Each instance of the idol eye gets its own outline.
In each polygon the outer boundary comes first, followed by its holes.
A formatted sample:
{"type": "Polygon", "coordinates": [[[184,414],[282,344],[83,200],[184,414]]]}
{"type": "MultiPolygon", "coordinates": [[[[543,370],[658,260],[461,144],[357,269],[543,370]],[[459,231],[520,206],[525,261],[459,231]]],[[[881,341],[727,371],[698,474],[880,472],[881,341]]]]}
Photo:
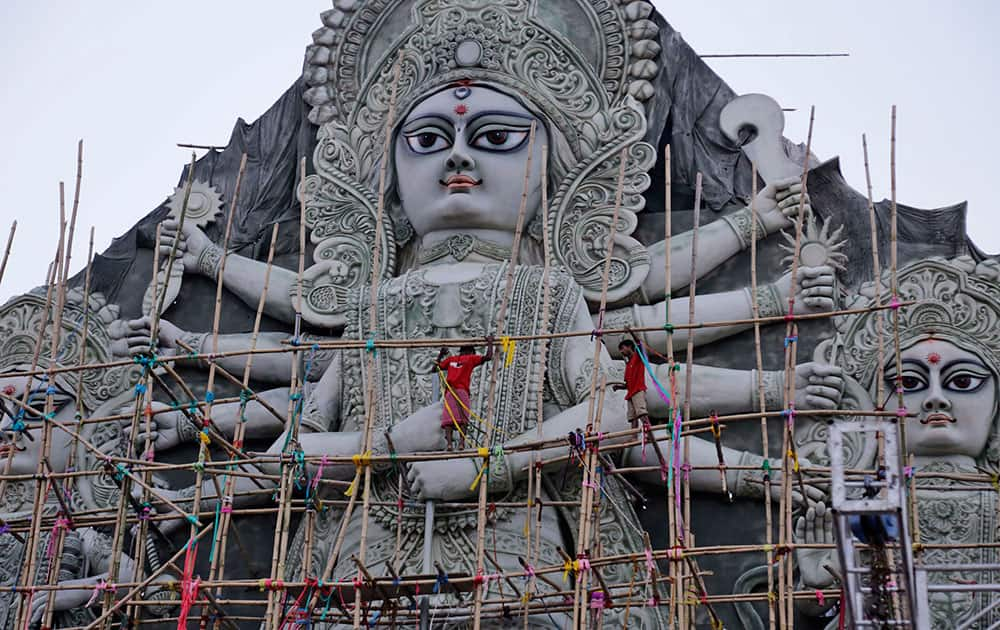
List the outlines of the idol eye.
{"type": "Polygon", "coordinates": [[[438,152],[446,149],[451,146],[451,142],[449,138],[437,129],[426,127],[413,132],[405,134],[405,138],[410,149],[416,153],[421,154],[429,154],[438,152]]]}
{"type": "MultiPolygon", "coordinates": [[[[927,388],[927,381],[923,375],[916,372],[909,371],[903,373],[898,382],[905,393],[915,392],[923,390],[927,388]]],[[[897,383],[896,379],[887,375],[886,380],[890,386],[895,387],[897,383]]]]}
{"type": "Polygon", "coordinates": [[[950,375],[947,379],[944,384],[947,389],[959,392],[973,392],[978,390],[983,384],[986,381],[987,377],[980,374],[964,371],[950,375]]]}
{"type": "Polygon", "coordinates": [[[523,129],[495,126],[491,126],[477,132],[471,143],[474,147],[488,151],[503,152],[513,151],[521,146],[528,137],[529,132],[523,129]]]}

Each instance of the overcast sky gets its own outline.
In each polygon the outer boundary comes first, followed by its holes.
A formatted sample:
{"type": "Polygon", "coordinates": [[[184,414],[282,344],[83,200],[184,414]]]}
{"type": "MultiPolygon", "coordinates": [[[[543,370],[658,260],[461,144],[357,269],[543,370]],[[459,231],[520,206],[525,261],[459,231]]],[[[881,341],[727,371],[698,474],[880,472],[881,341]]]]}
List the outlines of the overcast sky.
{"type": "MultiPolygon", "coordinates": [[[[173,0],[169,3],[116,0],[4,0],[0,5],[0,81],[5,93],[0,103],[0,243],[5,242],[11,220],[20,222],[10,263],[0,286],[0,301],[40,284],[57,243],[58,181],[65,180],[71,195],[77,139],[85,139],[84,177],[74,270],[84,264],[89,226],[96,225],[98,252],[169,194],[188,155],[176,142],[224,146],[236,119],[256,120],[300,74],[303,51],[331,0],[173,0]]],[[[787,114],[786,136],[805,142],[809,105],[817,106],[813,150],[823,159],[839,155],[849,183],[864,191],[861,133],[869,134],[876,199],[889,196],[889,125],[891,104],[898,105],[898,199],[907,204],[931,208],[968,199],[970,231],[978,245],[989,252],[1000,252],[1000,226],[992,200],[992,149],[1000,145],[1000,125],[988,121],[1000,94],[994,38],[1000,24],[1000,3],[990,0],[933,3],[926,0],[843,0],[833,3],[780,0],[754,3],[717,0],[686,2],[655,1],[666,17],[699,53],[848,52],[849,58],[797,60],[722,59],[709,62],[737,92],[764,92],[795,111],[787,114]]]]}

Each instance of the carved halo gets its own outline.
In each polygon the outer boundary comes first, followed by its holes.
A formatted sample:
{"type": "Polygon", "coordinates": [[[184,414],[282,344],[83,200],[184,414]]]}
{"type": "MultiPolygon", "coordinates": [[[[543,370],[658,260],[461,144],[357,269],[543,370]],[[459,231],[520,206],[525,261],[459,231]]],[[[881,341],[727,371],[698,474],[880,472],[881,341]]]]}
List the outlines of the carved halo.
{"type": "Polygon", "coordinates": [[[647,128],[643,104],[655,94],[649,81],[657,74],[657,27],[649,18],[653,7],[644,0],[620,4],[601,0],[337,0],[335,9],[322,14],[325,27],[314,33],[315,44],[307,49],[305,79],[310,86],[303,97],[312,107],[309,119],[321,126],[314,158],[315,173],[306,180],[307,223],[317,252],[313,261],[326,267],[333,258],[347,257],[350,274],[339,273],[339,284],[318,269],[306,284],[305,317],[316,324],[338,324],[337,296],[368,281],[375,237],[382,239],[381,277],[390,277],[395,269],[396,246],[409,238],[408,224],[392,211],[381,234],[375,234],[379,164],[391,96],[396,91],[398,121],[419,99],[463,79],[497,86],[525,102],[565,137],[573,162],[554,186],[548,225],[531,225],[531,233],[540,238],[543,227],[551,230],[556,260],[573,274],[590,300],[599,297],[601,265],[611,224],[619,161],[623,148],[627,159],[623,201],[617,226],[609,300],[624,298],[640,285],[648,270],[650,256],[632,236],[656,151],[641,140],[647,128]],[[400,80],[392,80],[398,59],[400,80]]]}
{"type": "MultiPolygon", "coordinates": [[[[38,360],[38,369],[47,369],[51,362],[52,324],[44,321],[46,296],[33,292],[14,297],[0,309],[0,372],[20,371],[30,369],[38,335],[43,334],[41,349],[38,360]]],[[[78,289],[67,292],[61,323],[60,346],[56,359],[60,365],[75,365],[79,362],[86,308],[91,310],[83,357],[85,364],[106,362],[112,360],[111,341],[108,327],[118,316],[117,306],[107,304],[101,294],[91,294],[87,308],[83,303],[83,295],[78,289]]],[[[60,387],[68,392],[75,392],[82,377],[83,408],[90,412],[138,380],[138,366],[126,365],[106,369],[65,372],[56,373],[55,378],[60,387]]]]}

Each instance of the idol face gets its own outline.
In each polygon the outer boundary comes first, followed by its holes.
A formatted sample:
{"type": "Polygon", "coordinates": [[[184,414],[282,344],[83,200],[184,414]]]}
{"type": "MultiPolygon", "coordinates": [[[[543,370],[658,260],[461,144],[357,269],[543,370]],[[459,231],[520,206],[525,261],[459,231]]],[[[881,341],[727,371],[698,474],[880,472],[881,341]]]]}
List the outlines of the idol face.
{"type": "Polygon", "coordinates": [[[423,236],[437,231],[472,230],[493,230],[514,233],[523,192],[531,125],[536,122],[531,171],[528,181],[525,226],[538,211],[541,199],[541,150],[548,142],[545,125],[513,98],[489,87],[471,85],[448,87],[430,96],[415,107],[402,123],[395,141],[394,160],[398,183],[397,187],[404,211],[418,235],[423,236]]]}
{"type": "MultiPolygon", "coordinates": [[[[42,452],[43,422],[47,392],[47,383],[38,377],[13,377],[0,375],[0,429],[3,433],[3,440],[0,444],[0,461],[4,461],[13,449],[12,474],[27,474],[37,472],[37,465],[42,452]],[[24,399],[25,387],[30,387],[26,404],[32,412],[18,413],[22,407],[18,404],[24,399]],[[13,430],[17,421],[24,422],[24,429],[20,431],[13,430]]],[[[50,462],[57,472],[64,470],[71,439],[61,430],[54,428],[51,433],[50,462]]],[[[53,407],[56,421],[67,423],[74,411],[73,396],[57,387],[53,397],[53,407]]]]}
{"type": "MultiPolygon", "coordinates": [[[[908,450],[916,455],[965,455],[976,459],[983,453],[991,432],[997,399],[996,375],[975,355],[947,341],[930,339],[918,343],[901,352],[901,383],[906,410],[918,416],[909,419],[906,436],[908,450]]],[[[895,361],[891,359],[886,366],[885,377],[889,388],[895,388],[897,375],[895,361]]]]}

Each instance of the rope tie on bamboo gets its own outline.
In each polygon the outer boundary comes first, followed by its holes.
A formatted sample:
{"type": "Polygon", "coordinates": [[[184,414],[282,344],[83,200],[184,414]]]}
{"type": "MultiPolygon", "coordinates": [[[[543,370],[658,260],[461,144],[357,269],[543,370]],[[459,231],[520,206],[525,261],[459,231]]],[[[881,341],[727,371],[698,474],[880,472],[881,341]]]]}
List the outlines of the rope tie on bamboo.
{"type": "Polygon", "coordinates": [[[902,304],[898,296],[894,294],[891,298],[889,305],[889,308],[893,310],[898,310],[902,304]]]}
{"type": "Polygon", "coordinates": [[[787,554],[791,551],[790,547],[786,545],[775,545],[774,548],[775,553],[772,559],[772,565],[780,562],[783,555],[787,554]]]}
{"type": "Polygon", "coordinates": [[[302,490],[301,480],[307,477],[304,452],[299,447],[292,452],[295,487],[298,490],[302,490]]]}
{"type": "Polygon", "coordinates": [[[819,606],[824,607],[825,605],[825,597],[821,590],[815,589],[815,595],[816,599],[819,606]]]}
{"type": "Polygon", "coordinates": [[[98,597],[103,593],[116,593],[117,589],[117,585],[114,583],[107,582],[101,578],[95,586],[91,596],[85,607],[86,608],[93,606],[96,602],[98,597]]]}
{"type": "Polygon", "coordinates": [[[46,557],[50,559],[52,558],[55,551],[55,544],[60,530],[68,532],[73,528],[73,523],[60,512],[60,516],[57,517],[50,534],[46,552],[46,557]]]}
{"type": "Polygon", "coordinates": [[[365,350],[370,353],[375,354],[376,352],[375,338],[372,337],[366,340],[365,350]]]}
{"type": "Polygon", "coordinates": [[[147,355],[137,355],[133,357],[133,362],[144,367],[148,370],[154,369],[158,364],[158,357],[154,354],[147,355]]]}
{"type": "Polygon", "coordinates": [[[651,574],[656,572],[656,564],[653,555],[652,551],[648,546],[644,550],[645,560],[647,569],[651,574]]]}
{"type": "MultiPolygon", "coordinates": [[[[431,592],[435,594],[443,593],[445,588],[449,585],[449,578],[447,573],[442,569],[438,567],[436,580],[431,592]]],[[[475,585],[481,584],[482,573],[480,572],[473,581],[477,584],[475,585]],[[474,580],[479,580],[478,583],[474,580]]]]}
{"type": "Polygon", "coordinates": [[[366,451],[368,452],[352,455],[352,461],[356,469],[356,474],[348,488],[344,493],[348,497],[352,496],[356,490],[357,482],[361,474],[363,468],[371,465],[372,451],[366,451]]]}
{"type": "Polygon", "coordinates": [[[904,406],[899,406],[896,411],[896,415],[900,418],[904,418],[908,415],[908,411],[906,407],[904,406]]]}
{"type": "Polygon", "coordinates": [[[769,459],[765,458],[761,465],[761,469],[763,472],[763,479],[765,482],[770,481],[771,466],[769,459]]]}
{"type": "MultiPolygon", "coordinates": [[[[482,466],[480,467],[474,480],[470,486],[470,491],[475,491],[479,484],[484,474],[487,474],[489,467],[489,460],[493,453],[487,447],[479,447],[477,450],[478,456],[484,460],[482,466]]],[[[498,457],[503,457],[503,450],[502,446],[498,446],[493,448],[498,457]]]]}
{"type": "Polygon", "coordinates": [[[147,389],[146,385],[143,383],[137,383],[134,388],[135,393],[137,398],[146,393],[147,389]]]}
{"type": "Polygon", "coordinates": [[[603,590],[595,590],[591,593],[590,600],[590,608],[595,611],[603,609],[610,606],[610,602],[605,600],[605,596],[603,590]]]}
{"type": "Polygon", "coordinates": [[[229,514],[233,512],[233,495],[227,495],[222,498],[222,504],[220,509],[221,513],[229,514]]]}
{"type": "Polygon", "coordinates": [[[501,336],[500,341],[502,350],[505,354],[504,367],[509,367],[513,362],[516,344],[516,341],[511,339],[509,336],[501,336]]]}
{"type": "Polygon", "coordinates": [[[721,437],[721,426],[719,420],[718,414],[713,410],[710,416],[710,429],[713,436],[718,441],[721,437]]]}
{"type": "Polygon", "coordinates": [[[793,466],[793,472],[798,473],[800,469],[800,465],[798,457],[796,452],[793,447],[788,449],[787,455],[792,462],[793,466]]]}
{"type": "Polygon", "coordinates": [[[257,583],[260,592],[269,591],[276,592],[284,590],[285,586],[282,580],[267,578],[265,579],[259,579],[257,583]]]}
{"type": "Polygon", "coordinates": [[[784,337],[784,347],[787,348],[793,343],[798,341],[798,335],[792,335],[784,337]]]}
{"type": "Polygon", "coordinates": [[[905,466],[903,470],[904,472],[904,478],[909,479],[913,478],[914,474],[914,467],[912,466],[905,466]]]}
{"type": "Polygon", "coordinates": [[[282,630],[290,625],[304,625],[309,624],[309,606],[317,585],[317,579],[308,576],[305,580],[305,586],[294,601],[278,629],[282,630]]]}
{"type": "Polygon", "coordinates": [[[782,416],[786,418],[786,421],[789,428],[792,428],[794,425],[794,420],[796,413],[795,409],[794,404],[790,404],[788,408],[784,409],[782,412],[782,416]]]}

